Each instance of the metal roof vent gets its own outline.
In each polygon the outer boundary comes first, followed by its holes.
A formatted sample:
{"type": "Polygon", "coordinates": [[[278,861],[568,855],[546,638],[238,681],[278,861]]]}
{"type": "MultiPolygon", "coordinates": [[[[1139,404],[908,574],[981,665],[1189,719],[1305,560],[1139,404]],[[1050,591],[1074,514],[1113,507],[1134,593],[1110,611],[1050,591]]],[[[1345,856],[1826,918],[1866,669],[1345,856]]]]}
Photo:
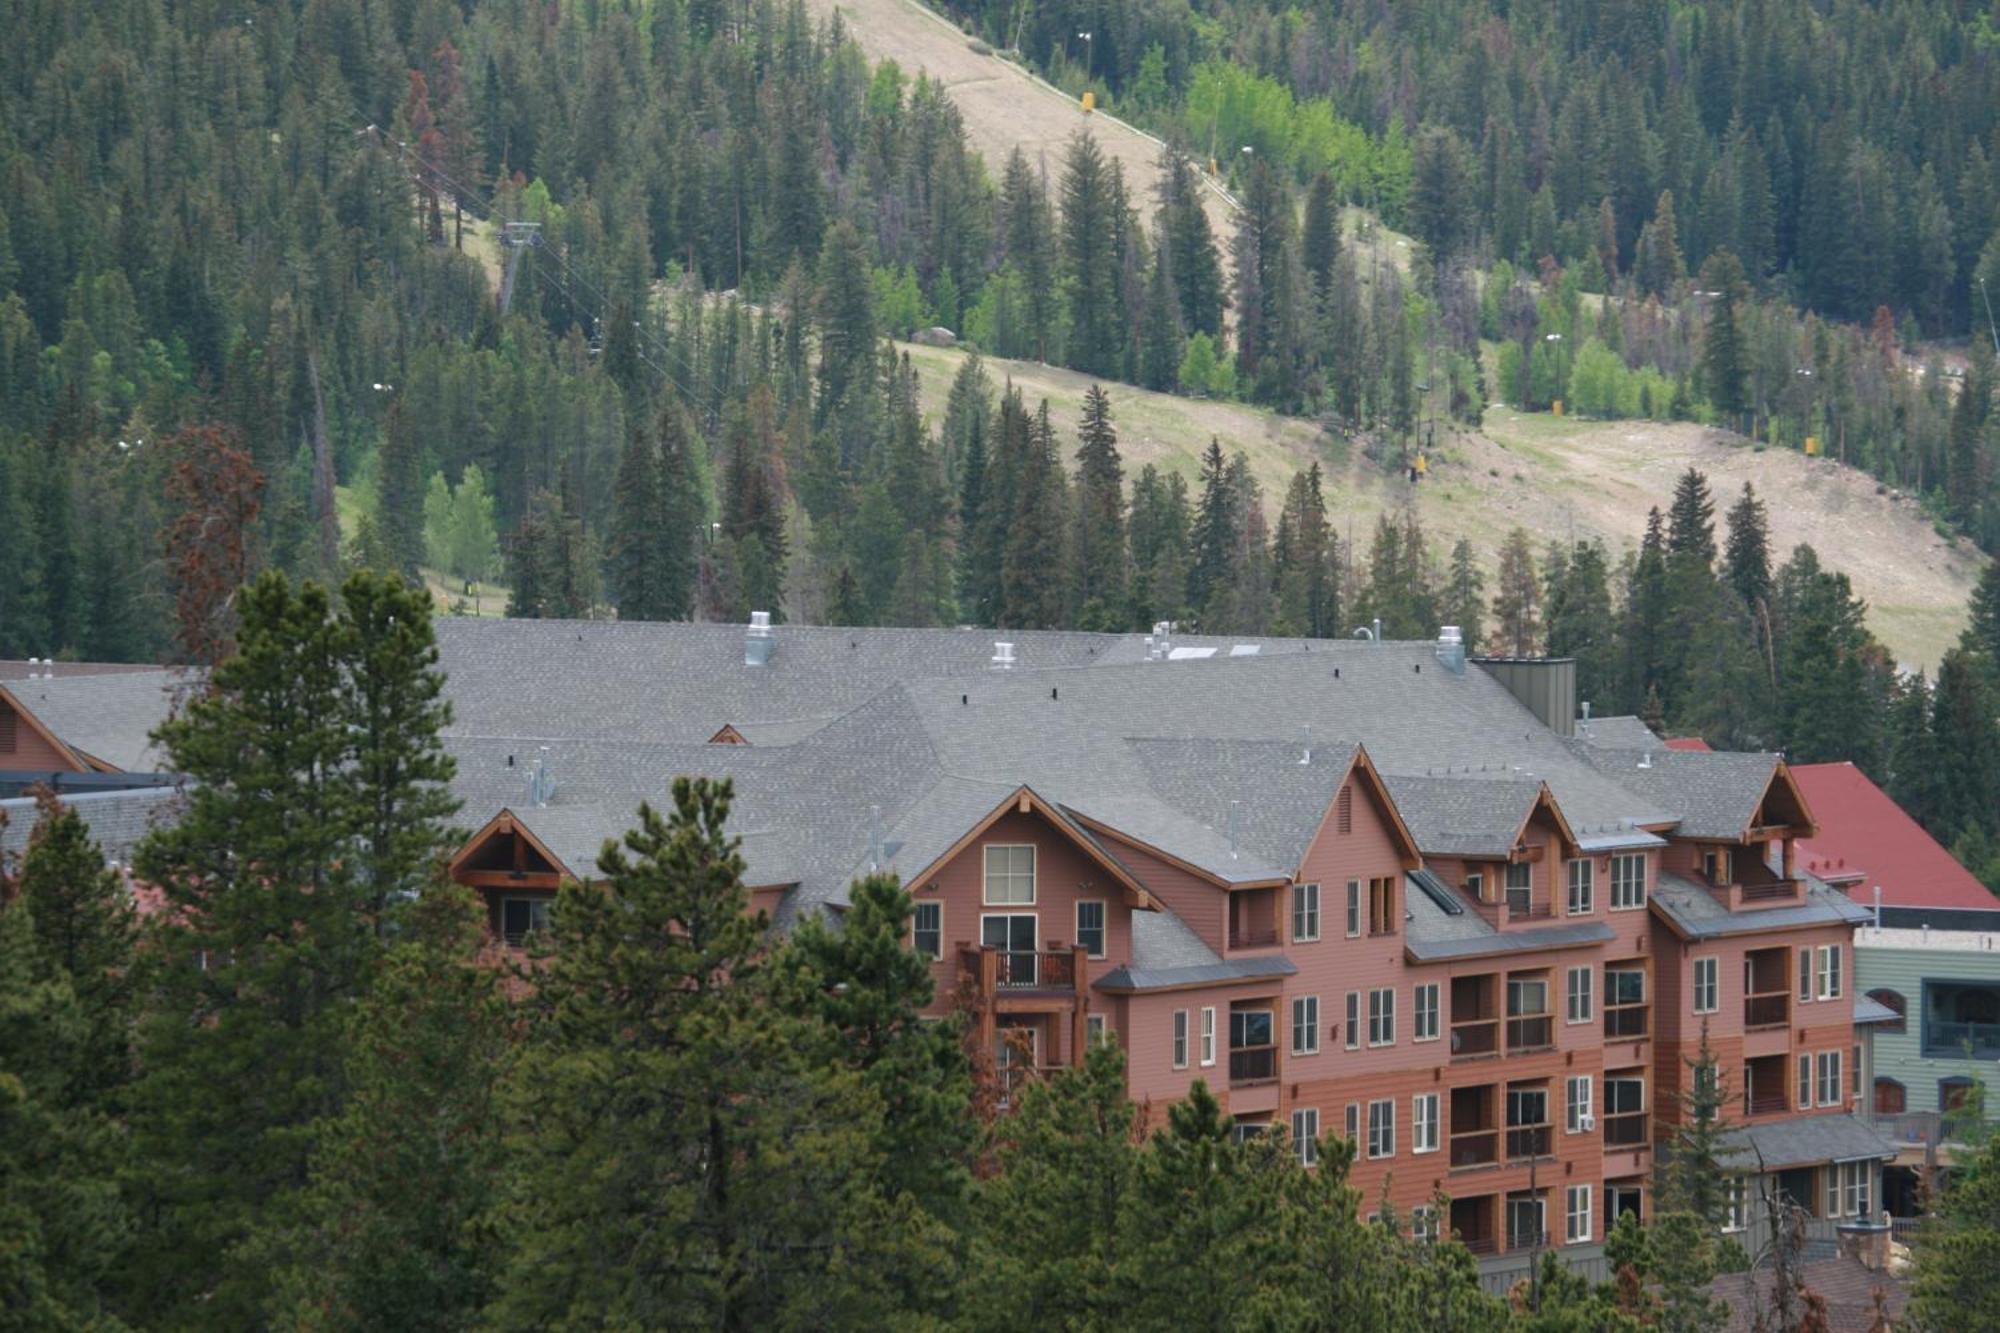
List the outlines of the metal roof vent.
{"type": "Polygon", "coordinates": [[[1651,751],[1649,749],[1642,752],[1642,756],[1637,766],[1640,769],[1649,769],[1653,767],[1651,751]]]}
{"type": "Polygon", "coordinates": [[[1581,716],[1578,728],[1579,732],[1586,737],[1590,737],[1591,703],[1587,700],[1581,702],[1580,707],[1581,716]]]}
{"type": "Polygon", "coordinates": [[[1300,727],[1301,756],[1297,762],[1301,765],[1310,765],[1312,761],[1312,743],[1311,726],[1307,724],[1300,727]]]}
{"type": "Polygon", "coordinates": [[[1012,642],[996,641],[994,645],[994,653],[990,663],[993,669],[1002,671],[1011,670],[1016,665],[1015,646],[1012,642]]]}
{"type": "Polygon", "coordinates": [[[1239,822],[1241,810],[1241,800],[1231,799],[1227,822],[1227,835],[1230,858],[1235,859],[1239,854],[1239,822]]]}
{"type": "Polygon", "coordinates": [[[744,650],[746,666],[757,667],[766,665],[770,661],[775,646],[769,611],[752,611],[746,632],[744,650]]]}
{"type": "Polygon", "coordinates": [[[1464,674],[1466,655],[1460,627],[1455,625],[1441,626],[1436,647],[1436,658],[1451,674],[1460,675],[1464,674]]]}
{"type": "Polygon", "coordinates": [[[549,770],[548,759],[549,747],[543,744],[528,778],[527,793],[529,804],[536,807],[546,807],[556,795],[558,787],[549,770]]]}

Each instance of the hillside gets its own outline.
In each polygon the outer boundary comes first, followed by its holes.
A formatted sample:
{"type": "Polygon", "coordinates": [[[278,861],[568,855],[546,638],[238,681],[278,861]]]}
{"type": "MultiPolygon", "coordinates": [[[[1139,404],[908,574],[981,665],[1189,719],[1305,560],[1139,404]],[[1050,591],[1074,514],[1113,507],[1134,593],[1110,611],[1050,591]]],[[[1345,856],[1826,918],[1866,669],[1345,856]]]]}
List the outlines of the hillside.
{"type": "MultiPolygon", "coordinates": [[[[1858,595],[1868,601],[1870,625],[1906,665],[1932,667],[1962,629],[1966,602],[1984,559],[1967,542],[1943,539],[1915,501],[1893,494],[1856,470],[1782,449],[1756,449],[1723,432],[1683,423],[1583,421],[1493,407],[1479,433],[1454,433],[1439,450],[1427,480],[1413,487],[1308,421],[1241,404],[1197,400],[1119,385],[1111,389],[1128,476],[1149,462],[1192,479],[1211,435],[1246,454],[1269,503],[1296,470],[1317,459],[1328,477],[1328,509],[1342,536],[1364,544],[1378,514],[1414,500],[1440,554],[1460,534],[1472,539],[1490,569],[1509,530],[1522,526],[1542,541],[1597,535],[1615,555],[1636,547],[1649,507],[1666,504],[1676,475],[1692,465],[1708,475],[1720,509],[1750,480],[1769,505],[1775,561],[1800,542],[1812,543],[1827,563],[1849,574],[1858,595]]],[[[995,385],[1012,381],[1031,403],[1046,397],[1057,422],[1072,433],[1089,377],[1037,363],[986,358],[995,385]]],[[[904,345],[921,374],[923,408],[936,421],[964,352],[904,345]]]]}

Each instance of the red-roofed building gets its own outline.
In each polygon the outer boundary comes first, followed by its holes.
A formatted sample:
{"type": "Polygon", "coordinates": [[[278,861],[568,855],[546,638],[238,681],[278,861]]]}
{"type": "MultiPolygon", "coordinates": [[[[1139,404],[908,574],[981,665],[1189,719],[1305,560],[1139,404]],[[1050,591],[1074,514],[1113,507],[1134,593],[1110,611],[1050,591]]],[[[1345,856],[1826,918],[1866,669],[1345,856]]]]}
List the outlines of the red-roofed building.
{"type": "Polygon", "coordinates": [[[1818,820],[1818,832],[1797,844],[1798,865],[1804,871],[1842,889],[1863,906],[1874,906],[1877,885],[1883,906],[2000,910],[2000,900],[1851,762],[1797,765],[1791,771],[1818,820]]]}
{"type": "Polygon", "coordinates": [[[1666,749],[1689,752],[1711,752],[1712,748],[1704,739],[1698,736],[1690,737],[1670,737],[1665,740],[1666,749]]]}

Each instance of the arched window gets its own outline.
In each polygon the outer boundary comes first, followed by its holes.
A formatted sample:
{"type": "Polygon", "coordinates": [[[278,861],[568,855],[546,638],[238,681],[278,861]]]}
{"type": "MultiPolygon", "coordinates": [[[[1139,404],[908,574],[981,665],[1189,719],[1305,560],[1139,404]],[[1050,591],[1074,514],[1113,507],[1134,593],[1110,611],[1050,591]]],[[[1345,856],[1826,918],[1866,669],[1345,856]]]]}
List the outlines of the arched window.
{"type": "Polygon", "coordinates": [[[1906,1088],[1900,1081],[1886,1077],[1877,1077],[1874,1082],[1874,1110],[1877,1115],[1902,1114],[1907,1108],[1906,1088]]]}
{"type": "Polygon", "coordinates": [[[1953,1076],[1939,1080],[1939,1111],[1946,1112],[1961,1109],[1972,1090],[1974,1080],[1965,1076],[1953,1076]]]}
{"type": "Polygon", "coordinates": [[[1896,1017],[1893,1023],[1886,1022],[1875,1026],[1877,1032],[1905,1033],[1906,1029],[1906,1000],[1902,994],[1892,989],[1883,988],[1867,991],[1867,997],[1878,1002],[1895,1013],[1896,1017]]]}

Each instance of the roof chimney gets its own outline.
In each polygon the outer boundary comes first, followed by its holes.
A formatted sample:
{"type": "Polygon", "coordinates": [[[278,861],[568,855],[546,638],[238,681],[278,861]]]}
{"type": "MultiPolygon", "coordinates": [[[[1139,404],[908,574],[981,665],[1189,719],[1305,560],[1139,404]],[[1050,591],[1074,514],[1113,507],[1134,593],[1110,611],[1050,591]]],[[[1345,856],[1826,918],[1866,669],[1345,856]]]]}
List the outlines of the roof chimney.
{"type": "Polygon", "coordinates": [[[1580,720],[1578,724],[1578,731],[1587,738],[1590,734],[1591,703],[1586,699],[1580,703],[1580,720]]]}
{"type": "Polygon", "coordinates": [[[1436,658],[1447,670],[1456,675],[1462,675],[1465,667],[1465,652],[1460,627],[1455,625],[1441,626],[1436,648],[1436,658]]]}
{"type": "Polygon", "coordinates": [[[1640,769],[1648,769],[1652,768],[1652,757],[1650,748],[1642,752],[1642,756],[1637,766],[1640,769]]]}
{"type": "Polygon", "coordinates": [[[769,611],[752,611],[746,632],[744,648],[746,666],[755,667],[766,665],[770,660],[775,646],[769,611]]]}
{"type": "Polygon", "coordinates": [[[996,641],[994,645],[994,653],[990,663],[993,669],[1002,671],[1011,670],[1015,664],[1014,643],[1004,641],[996,641]]]}

